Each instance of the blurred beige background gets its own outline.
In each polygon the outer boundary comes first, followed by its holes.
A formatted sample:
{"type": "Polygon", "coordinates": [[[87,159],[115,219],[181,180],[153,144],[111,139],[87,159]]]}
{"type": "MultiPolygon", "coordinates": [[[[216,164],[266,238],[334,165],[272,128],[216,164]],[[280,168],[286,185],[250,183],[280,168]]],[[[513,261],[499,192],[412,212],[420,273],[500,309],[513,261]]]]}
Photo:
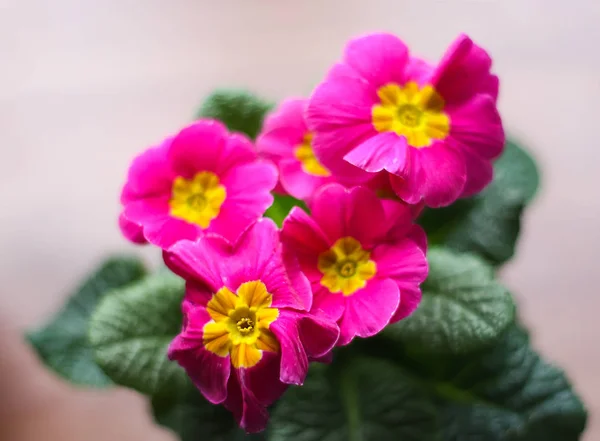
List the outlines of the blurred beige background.
{"type": "Polygon", "coordinates": [[[502,276],[518,297],[524,317],[534,329],[534,341],[547,357],[565,367],[593,413],[587,441],[600,439],[594,413],[600,412],[600,365],[597,281],[600,259],[599,132],[600,72],[600,2],[593,0],[270,0],[0,0],[0,152],[0,440],[59,439],[64,440],[167,439],[169,435],[151,426],[140,399],[128,391],[102,393],[73,390],[42,370],[18,336],[23,329],[39,324],[55,310],[79,278],[109,252],[134,249],[121,238],[116,227],[118,195],[130,160],[137,152],[188,122],[204,95],[216,86],[244,86],[274,100],[290,94],[307,95],[340,53],[348,37],[373,30],[393,31],[405,39],[415,52],[435,61],[458,32],[465,31],[491,52],[501,83],[500,107],[507,129],[528,145],[538,159],[544,175],[541,192],[528,213],[517,257],[502,276]]]}

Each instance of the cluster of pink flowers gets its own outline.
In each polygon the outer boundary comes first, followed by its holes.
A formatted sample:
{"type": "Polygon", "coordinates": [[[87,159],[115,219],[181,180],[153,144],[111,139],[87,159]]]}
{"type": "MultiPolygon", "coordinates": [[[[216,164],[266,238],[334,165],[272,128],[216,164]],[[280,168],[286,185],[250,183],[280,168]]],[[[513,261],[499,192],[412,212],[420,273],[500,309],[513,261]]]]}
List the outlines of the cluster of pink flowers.
{"type": "Polygon", "coordinates": [[[119,221],[123,234],[134,243],[151,243],[163,249],[167,267],[186,280],[182,330],[169,347],[169,357],[181,365],[208,401],[227,407],[247,432],[262,431],[268,420],[267,407],[277,400],[288,385],[302,385],[311,361],[329,361],[333,347],[349,344],[355,337],[372,337],[389,324],[407,317],[420,305],[421,285],[428,273],[425,232],[413,222],[423,206],[440,207],[481,191],[492,179],[492,160],[501,154],[505,138],[496,105],[499,79],[490,73],[491,57],[466,36],[459,36],[436,67],[410,55],[403,41],[390,34],[374,34],[350,41],[343,56],[309,98],[285,100],[267,119],[255,145],[242,134],[231,134],[219,121],[199,120],[134,159],[121,198],[123,209],[119,221]],[[273,201],[272,191],[306,201],[310,214],[297,207],[290,212],[280,229],[263,214],[273,201]]]}

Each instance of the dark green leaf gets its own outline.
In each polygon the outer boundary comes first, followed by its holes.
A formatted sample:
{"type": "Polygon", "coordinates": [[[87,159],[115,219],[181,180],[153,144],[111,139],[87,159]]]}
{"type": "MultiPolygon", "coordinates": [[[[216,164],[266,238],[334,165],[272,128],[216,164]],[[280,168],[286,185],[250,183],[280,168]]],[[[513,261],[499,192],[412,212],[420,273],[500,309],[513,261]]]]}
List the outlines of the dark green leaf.
{"type": "Polygon", "coordinates": [[[444,381],[437,386],[444,441],[577,441],[584,430],[587,416],[584,406],[572,390],[570,384],[561,370],[543,361],[531,348],[526,333],[515,326],[508,331],[496,347],[465,359],[456,358],[452,361],[447,361],[448,367],[444,381]]]}
{"type": "Polygon", "coordinates": [[[480,194],[468,200],[461,200],[448,207],[437,209],[426,209],[418,222],[426,229],[431,244],[444,244],[458,250],[477,253],[493,264],[502,264],[513,256],[520,229],[522,211],[535,195],[539,182],[539,175],[533,159],[515,143],[507,142],[505,151],[494,165],[494,181],[480,194]]]}
{"type": "Polygon", "coordinates": [[[312,366],[304,386],[291,388],[278,403],[274,411],[268,432],[270,441],[424,441],[437,440],[436,418],[434,408],[421,388],[403,375],[402,371],[387,361],[368,358],[356,358],[342,364],[336,362],[333,366],[312,366]]]}
{"type": "Polygon", "coordinates": [[[494,280],[494,270],[474,255],[462,254],[446,249],[434,249],[428,251],[429,275],[422,287],[423,297],[419,308],[409,317],[395,324],[388,326],[384,332],[390,337],[427,353],[466,353],[493,344],[514,320],[515,314],[515,307],[510,293],[494,280]]]}
{"type": "Polygon", "coordinates": [[[145,273],[144,267],[139,259],[132,257],[115,257],[108,260],[72,294],[68,301],[61,311],[44,327],[28,334],[28,338],[43,361],[58,374],[75,384],[99,387],[104,387],[111,384],[110,380],[95,363],[92,350],[87,338],[88,321],[97,304],[104,294],[111,290],[128,284],[141,278],[145,273]]]}
{"type": "Polygon", "coordinates": [[[161,271],[125,288],[113,291],[105,297],[91,317],[89,333],[90,341],[95,353],[96,361],[115,383],[135,389],[147,395],[175,395],[184,388],[187,381],[184,371],[177,364],[167,359],[167,349],[170,342],[181,329],[182,322],[181,303],[184,293],[184,281],[171,273],[161,271]]]}
{"type": "Polygon", "coordinates": [[[171,403],[159,400],[153,400],[152,405],[153,414],[157,423],[172,430],[178,437],[179,441],[260,441],[265,439],[264,434],[246,435],[244,431],[238,427],[231,413],[222,406],[213,405],[205,400],[195,388],[188,386],[181,400],[171,403]]]}
{"type": "Polygon", "coordinates": [[[206,99],[198,113],[199,117],[216,119],[221,121],[232,131],[242,132],[251,138],[255,139],[262,127],[264,117],[273,105],[244,90],[226,89],[222,89],[214,92],[206,99]]]}
{"type": "Polygon", "coordinates": [[[306,211],[309,211],[305,203],[301,201],[290,196],[286,196],[275,194],[273,203],[266,211],[264,216],[273,219],[279,227],[281,227],[284,219],[288,215],[290,211],[294,206],[298,206],[302,208],[306,211]]]}

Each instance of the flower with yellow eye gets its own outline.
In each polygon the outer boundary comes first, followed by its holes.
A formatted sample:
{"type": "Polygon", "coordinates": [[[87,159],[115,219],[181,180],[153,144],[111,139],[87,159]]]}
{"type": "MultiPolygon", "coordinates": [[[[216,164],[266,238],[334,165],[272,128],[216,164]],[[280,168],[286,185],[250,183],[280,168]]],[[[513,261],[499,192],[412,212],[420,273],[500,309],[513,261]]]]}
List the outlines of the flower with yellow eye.
{"type": "Polygon", "coordinates": [[[334,182],[334,178],[328,169],[324,167],[316,157],[313,148],[313,135],[308,129],[305,122],[304,115],[307,100],[292,98],[284,101],[271,113],[267,116],[262,132],[258,138],[256,144],[259,155],[271,160],[276,164],[279,170],[279,184],[275,191],[289,194],[294,197],[303,200],[309,200],[318,188],[327,183],[334,182]]]}
{"type": "Polygon", "coordinates": [[[434,207],[447,206],[460,197],[467,197],[479,192],[493,179],[492,161],[502,153],[505,139],[502,123],[497,110],[498,78],[491,73],[491,59],[486,52],[465,35],[461,35],[451,46],[436,67],[409,54],[407,46],[395,35],[378,33],[354,39],[347,44],[342,61],[334,66],[325,80],[316,88],[309,101],[306,113],[307,123],[314,136],[312,145],[317,158],[341,183],[362,184],[379,174],[383,174],[399,198],[410,204],[417,204],[423,199],[426,205],[434,207]]]}
{"type": "Polygon", "coordinates": [[[426,238],[421,226],[413,225],[411,207],[398,201],[379,199],[373,190],[362,187],[355,187],[349,190],[338,184],[330,184],[323,187],[314,197],[311,204],[311,215],[298,208],[293,209],[283,223],[282,238],[285,252],[297,256],[301,269],[312,285],[313,296],[313,309],[321,311],[340,325],[340,336],[338,346],[348,344],[355,336],[368,337],[378,333],[389,323],[397,321],[407,316],[415,310],[421,299],[420,283],[425,280],[428,270],[425,254],[426,238]]]}
{"type": "Polygon", "coordinates": [[[119,222],[123,234],[135,243],[150,242],[164,249],[181,239],[195,239],[207,232],[216,233],[234,241],[250,224],[258,219],[274,200],[270,193],[277,181],[277,171],[273,165],[259,160],[249,139],[242,135],[229,133],[223,124],[210,120],[200,120],[180,131],[175,137],[165,139],[160,146],[149,149],[134,159],[129,171],[128,178],[122,192],[121,201],[124,207],[119,222]]]}
{"type": "Polygon", "coordinates": [[[234,245],[217,235],[207,235],[194,242],[185,240],[177,243],[165,254],[165,261],[170,268],[188,282],[183,308],[185,317],[183,330],[169,346],[169,357],[181,365],[205,397],[214,404],[223,403],[247,432],[263,430],[268,420],[267,407],[277,399],[289,384],[302,385],[307,373],[309,361],[326,356],[331,350],[339,337],[339,330],[333,320],[309,314],[312,298],[309,282],[300,274],[297,264],[284,261],[277,226],[269,219],[262,219],[251,226],[234,245]]]}

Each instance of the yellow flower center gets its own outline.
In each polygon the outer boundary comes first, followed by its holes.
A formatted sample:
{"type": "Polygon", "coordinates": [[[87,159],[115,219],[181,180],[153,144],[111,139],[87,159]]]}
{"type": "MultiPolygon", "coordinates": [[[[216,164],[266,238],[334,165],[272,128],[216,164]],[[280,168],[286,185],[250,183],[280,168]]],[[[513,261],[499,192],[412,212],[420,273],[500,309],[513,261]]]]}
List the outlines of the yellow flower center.
{"type": "Polygon", "coordinates": [[[330,172],[319,162],[314,153],[312,146],[312,141],[313,137],[312,133],[309,132],[304,135],[302,143],[294,149],[294,156],[302,163],[302,169],[308,174],[324,177],[330,176],[330,172]]]}
{"type": "Polygon", "coordinates": [[[404,136],[410,146],[418,148],[427,147],[435,140],[442,140],[448,136],[450,129],[450,118],[444,111],[444,100],[431,85],[420,88],[417,83],[411,81],[402,86],[395,83],[389,83],[379,88],[377,92],[381,103],[372,107],[372,122],[375,129],[380,132],[394,132],[400,136],[404,136]]]}
{"type": "Polygon", "coordinates": [[[318,269],[323,275],[320,283],[327,288],[333,293],[341,293],[346,296],[351,295],[360,289],[365,287],[368,280],[374,277],[376,273],[376,265],[374,261],[370,260],[370,252],[363,249],[360,243],[355,239],[351,237],[345,237],[336,241],[334,245],[328,250],[321,253],[318,258],[318,269]]]}
{"type": "Polygon", "coordinates": [[[175,217],[182,219],[190,223],[197,224],[203,228],[207,228],[212,220],[218,216],[221,207],[226,197],[226,191],[224,186],[220,184],[219,178],[214,173],[207,171],[203,171],[197,173],[193,178],[189,180],[179,176],[174,181],[172,189],[172,196],[170,200],[170,214],[175,217]]]}
{"type": "Polygon", "coordinates": [[[261,281],[252,281],[241,284],[235,294],[225,287],[215,293],[207,305],[207,310],[212,320],[205,324],[203,331],[203,345],[209,351],[223,357],[230,355],[233,368],[248,368],[257,364],[262,357],[263,351],[279,352],[279,343],[274,335],[269,329],[270,324],[278,318],[279,312],[277,308],[271,308],[272,296],[261,281]]]}

